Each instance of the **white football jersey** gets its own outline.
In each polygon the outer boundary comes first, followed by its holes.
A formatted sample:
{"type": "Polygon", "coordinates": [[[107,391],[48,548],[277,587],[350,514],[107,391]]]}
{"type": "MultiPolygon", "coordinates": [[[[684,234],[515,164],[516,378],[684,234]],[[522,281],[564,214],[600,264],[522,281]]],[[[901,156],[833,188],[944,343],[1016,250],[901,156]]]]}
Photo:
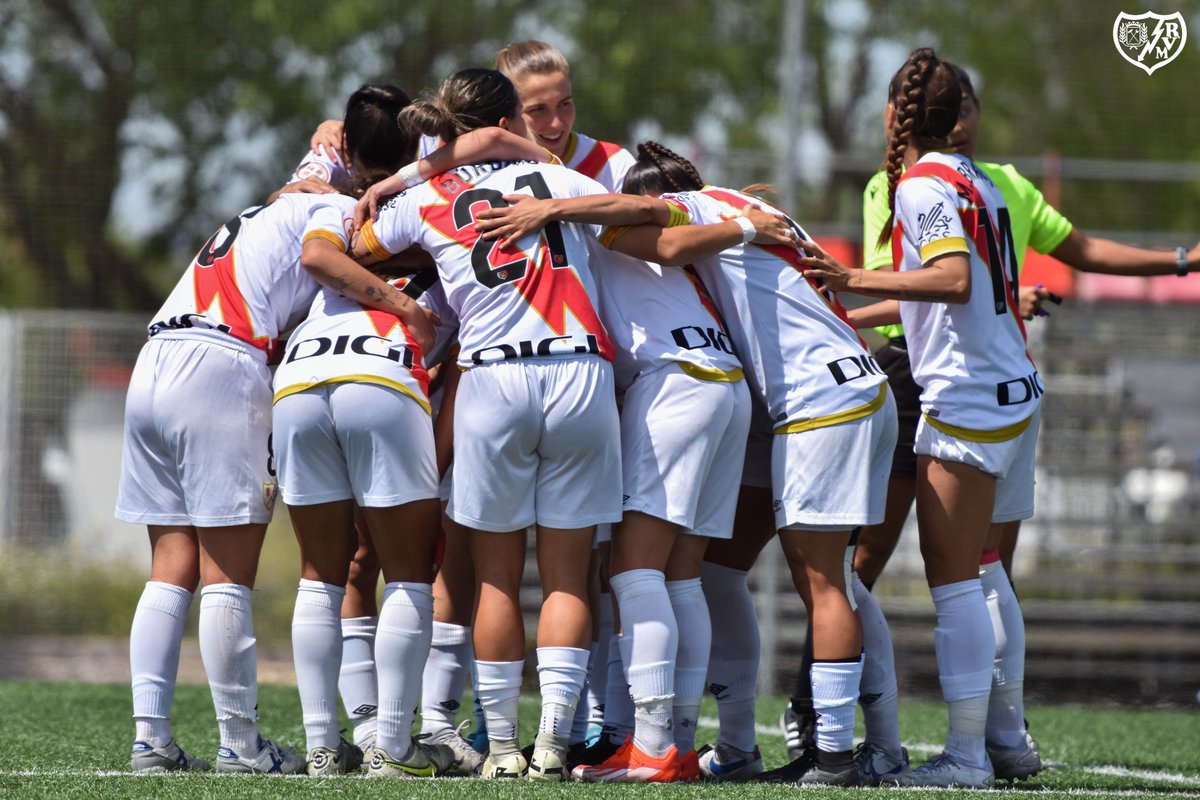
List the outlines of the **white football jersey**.
{"type": "Polygon", "coordinates": [[[150,336],[172,329],[210,330],[237,337],[270,356],[275,351],[279,336],[303,319],[320,287],[299,263],[303,240],[315,236],[343,242],[348,235],[355,201],[345,195],[283,194],[270,205],[249,208],[225,224],[206,242],[148,327],[150,336]]]}
{"type": "MultiPolygon", "coordinates": [[[[274,375],[274,398],[277,403],[281,398],[321,385],[345,382],[371,383],[388,387],[409,395],[429,412],[429,378],[423,363],[421,350],[407,329],[394,314],[368,308],[325,287],[317,296],[307,317],[289,337],[286,352],[274,375]]],[[[395,286],[409,281],[406,277],[391,281],[395,286]]]]}
{"type": "MultiPolygon", "coordinates": [[[[1038,407],[1044,387],[1026,347],[1024,327],[1018,309],[1015,256],[1008,213],[1003,198],[990,179],[969,159],[956,154],[929,153],[906,172],[897,189],[893,251],[900,250],[895,262],[902,271],[921,269],[929,261],[947,253],[965,253],[970,259],[971,296],[965,304],[902,301],[900,307],[915,381],[922,386],[922,411],[936,423],[970,431],[996,431],[1028,419],[1038,407]]],[[[969,432],[959,438],[973,438],[969,432]]]]}
{"type": "Polygon", "coordinates": [[[318,151],[309,151],[299,164],[289,180],[288,185],[310,177],[315,177],[328,183],[343,192],[349,192],[353,184],[353,176],[348,166],[343,163],[339,154],[324,147],[318,151]]]}
{"type": "Polygon", "coordinates": [[[648,263],[605,248],[596,243],[591,247],[594,273],[599,289],[599,311],[615,348],[614,369],[617,388],[624,391],[640,373],[661,368],[671,362],[687,365],[712,379],[736,380],[741,374],[741,364],[734,352],[733,344],[715,306],[697,276],[684,268],[648,263]]]}
{"type": "Polygon", "coordinates": [[[611,192],[619,193],[626,175],[636,163],[636,159],[629,151],[617,144],[600,141],[573,131],[562,160],[567,167],[597,181],[611,192]]]}
{"type": "Polygon", "coordinates": [[[392,198],[381,208],[378,219],[362,227],[363,240],[372,253],[382,259],[418,244],[434,257],[448,301],[460,321],[458,363],[464,367],[509,359],[592,354],[611,360],[614,351],[596,309],[596,287],[592,276],[586,240],[589,232],[580,224],[553,223],[505,248],[483,238],[475,230],[475,213],[489,207],[505,207],[504,194],[526,193],[539,197],[569,197],[605,193],[604,187],[564,167],[530,162],[497,162],[456,168],[392,198]]]}
{"type": "MultiPolygon", "coordinates": [[[[801,255],[792,247],[740,244],[693,264],[726,323],[752,387],[765,403],[776,432],[798,432],[860,418],[881,407],[886,396],[886,377],[846,319],[836,297],[828,297],[802,276],[796,261],[801,255]]],[[[663,199],[687,213],[692,224],[718,223],[741,215],[741,208],[750,203],[761,204],[756,198],[730,190],[706,186],[704,190],[664,195],[663,199]]]]}

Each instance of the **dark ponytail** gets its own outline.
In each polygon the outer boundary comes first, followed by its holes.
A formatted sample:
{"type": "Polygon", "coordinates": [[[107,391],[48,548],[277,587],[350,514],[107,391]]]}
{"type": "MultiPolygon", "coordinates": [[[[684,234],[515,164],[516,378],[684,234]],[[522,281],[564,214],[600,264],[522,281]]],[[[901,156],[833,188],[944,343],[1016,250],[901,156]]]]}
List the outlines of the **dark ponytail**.
{"type": "Polygon", "coordinates": [[[364,171],[380,171],[390,174],[412,158],[416,151],[415,138],[409,135],[398,125],[398,113],[411,102],[410,97],[400,88],[390,84],[365,84],[353,93],[348,100],[344,117],[344,133],[346,149],[351,159],[364,171]]]}
{"type": "Polygon", "coordinates": [[[877,242],[880,246],[887,244],[893,230],[896,188],[903,172],[904,156],[910,142],[925,150],[947,147],[947,138],[957,124],[963,91],[955,68],[940,59],[930,47],[914,50],[889,84],[889,100],[896,111],[896,124],[890,133],[885,163],[888,177],[888,202],[890,214],[877,242]]]}

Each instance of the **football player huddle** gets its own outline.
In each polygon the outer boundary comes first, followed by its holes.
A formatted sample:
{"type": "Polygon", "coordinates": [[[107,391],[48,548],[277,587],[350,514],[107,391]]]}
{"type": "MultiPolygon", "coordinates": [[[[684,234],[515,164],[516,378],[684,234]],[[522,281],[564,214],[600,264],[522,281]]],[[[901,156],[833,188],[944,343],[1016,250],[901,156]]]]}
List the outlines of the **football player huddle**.
{"type": "MultiPolygon", "coordinates": [[[[152,322],[129,388],[118,518],[148,526],[153,565],[132,624],[134,772],[212,769],[175,743],[170,715],[184,625],[200,585],[199,643],[218,719],[217,773],[367,773],[371,778],[477,775],[484,778],[598,782],[763,781],[800,785],[988,786],[1036,773],[1043,765],[1023,720],[1023,622],[1001,558],[1001,530],[1032,515],[1034,454],[1044,385],[1026,348],[1023,321],[1046,295],[1021,295],[1016,274],[1032,225],[988,167],[972,161],[978,102],[966,74],[926,49],[914,51],[893,79],[886,112],[887,168],[869,189],[868,249],[894,270],[851,270],[827,254],[798,223],[756,193],[708,185],[688,159],[653,141],[629,150],[576,133],[570,66],[554,46],[531,40],[503,48],[492,69],[463,69],[416,102],[394,85],[368,84],[350,96],[343,120],[323,123],[293,178],[267,205],[247,209],[212,234],[152,322]],[[945,751],[913,769],[900,739],[892,642],[871,588],[914,498],[937,621],[937,663],[950,718],[945,751]],[[291,636],[307,746],[300,753],[261,734],[250,592],[276,495],[286,503],[302,558],[291,636]],[[777,535],[809,617],[808,658],[783,721],[793,761],[766,772],[754,737],[759,635],[746,575],[761,549],[777,535]],[[527,646],[519,595],[531,531],[542,593],[535,657],[542,709],[537,731],[518,731],[527,646]],[[695,731],[705,689],[717,698],[720,734],[699,748],[695,731]],[[854,327],[892,323],[886,354],[872,355],[854,327]],[[841,290],[885,300],[851,316],[837,299],[841,290]],[[468,681],[475,701],[474,723],[457,719],[468,681]],[[852,730],[861,701],[867,738],[855,749],[852,730]],[[349,741],[339,733],[338,695],[353,728],[349,741]]],[[[1080,234],[1048,212],[1033,223],[1038,242],[1056,253],[1080,234]]],[[[1192,253],[1144,255],[1143,275],[1200,262],[1192,253]]]]}

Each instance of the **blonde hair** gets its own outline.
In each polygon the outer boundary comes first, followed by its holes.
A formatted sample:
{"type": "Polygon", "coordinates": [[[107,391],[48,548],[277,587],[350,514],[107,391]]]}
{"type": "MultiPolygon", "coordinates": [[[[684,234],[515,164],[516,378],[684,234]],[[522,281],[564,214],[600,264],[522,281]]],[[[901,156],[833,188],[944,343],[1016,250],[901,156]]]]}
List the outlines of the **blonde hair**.
{"type": "Polygon", "coordinates": [[[515,83],[528,75],[544,75],[561,73],[569,80],[571,76],[570,67],[564,55],[555,47],[545,42],[537,40],[528,40],[509,44],[498,52],[494,67],[515,83]]]}

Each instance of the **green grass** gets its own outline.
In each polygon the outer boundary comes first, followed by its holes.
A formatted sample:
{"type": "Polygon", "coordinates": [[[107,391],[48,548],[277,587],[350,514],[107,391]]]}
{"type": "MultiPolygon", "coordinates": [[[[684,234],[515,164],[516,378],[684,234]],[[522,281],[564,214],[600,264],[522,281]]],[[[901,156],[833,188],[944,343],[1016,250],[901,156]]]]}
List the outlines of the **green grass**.
{"type": "MultiPolygon", "coordinates": [[[[414,798],[511,798],[519,797],[632,798],[669,794],[676,798],[729,798],[761,800],[795,794],[794,790],[765,786],[566,786],[506,785],[474,780],[368,781],[358,776],[326,779],[183,775],[147,777],[128,776],[128,747],[132,734],[127,685],[0,683],[0,797],[243,798],[306,797],[414,798]]],[[[1030,723],[1050,768],[1014,789],[1003,790],[1009,798],[1100,798],[1157,796],[1200,799],[1200,712],[1040,706],[1029,710],[1030,723]]],[[[218,747],[210,697],[204,687],[182,686],[175,700],[176,736],[190,749],[211,758],[218,747]]],[[[303,746],[298,697],[293,688],[264,686],[259,694],[264,733],[284,742],[303,746]]],[[[907,702],[902,706],[901,727],[916,762],[924,759],[944,736],[945,714],[940,704],[907,702]]],[[[760,730],[759,741],[769,768],[785,761],[782,737],[760,730]]],[[[882,795],[890,790],[804,790],[805,798],[882,795]]],[[[771,728],[785,701],[775,698],[760,701],[759,725],[771,728]]],[[[536,727],[537,699],[527,695],[522,704],[523,730],[528,734],[536,727]]],[[[904,796],[949,797],[977,792],[905,792],[904,796]]],[[[702,725],[699,741],[710,740],[715,731],[702,725]]],[[[712,717],[715,709],[705,706],[705,717],[712,717]]]]}
{"type": "MultiPolygon", "coordinates": [[[[99,560],[81,546],[64,546],[55,550],[55,557],[47,560],[45,548],[5,544],[0,547],[0,637],[42,635],[128,636],[133,614],[148,576],[147,566],[118,560],[99,560]],[[71,580],[63,581],[63,575],[70,575],[71,580]]],[[[259,641],[264,644],[288,644],[300,567],[299,550],[282,503],[269,528],[260,561],[254,600],[255,626],[259,641]]],[[[198,618],[193,611],[188,622],[187,633],[194,637],[198,618]]],[[[150,547],[146,541],[146,563],[150,547]]]]}

